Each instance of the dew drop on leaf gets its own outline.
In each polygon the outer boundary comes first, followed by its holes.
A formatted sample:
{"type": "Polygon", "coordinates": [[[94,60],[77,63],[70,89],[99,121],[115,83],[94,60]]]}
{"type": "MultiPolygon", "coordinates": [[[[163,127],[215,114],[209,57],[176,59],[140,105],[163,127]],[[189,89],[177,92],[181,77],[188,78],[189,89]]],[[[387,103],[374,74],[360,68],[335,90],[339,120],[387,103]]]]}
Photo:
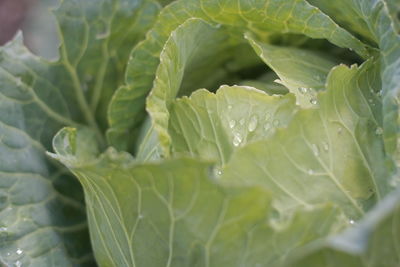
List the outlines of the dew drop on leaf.
{"type": "Polygon", "coordinates": [[[240,133],[235,133],[234,136],[233,141],[233,145],[236,147],[240,145],[242,141],[242,135],[241,137],[240,133]]]}
{"type": "Polygon", "coordinates": [[[311,169],[309,169],[308,172],[309,175],[313,175],[314,173],[315,172],[311,169]]]}
{"type": "Polygon", "coordinates": [[[312,105],[316,105],[318,103],[316,98],[312,98],[311,97],[310,102],[312,105]]]}
{"type": "Polygon", "coordinates": [[[301,94],[306,94],[308,92],[308,88],[303,87],[299,87],[298,90],[301,94]]]}
{"type": "Polygon", "coordinates": [[[256,128],[258,123],[258,120],[256,116],[254,114],[250,119],[248,126],[248,128],[249,132],[253,132],[256,128]]]}
{"type": "Polygon", "coordinates": [[[229,122],[229,126],[231,129],[235,127],[236,123],[236,121],[234,120],[230,120],[229,122]]]}
{"type": "Polygon", "coordinates": [[[245,121],[245,120],[243,117],[242,119],[240,119],[239,123],[241,124],[239,125],[244,125],[245,121]]]}
{"type": "Polygon", "coordinates": [[[375,130],[375,134],[378,135],[382,135],[383,133],[383,129],[380,127],[379,127],[375,130]]]}
{"type": "Polygon", "coordinates": [[[23,252],[19,247],[16,252],[16,254],[21,255],[23,252]]]}

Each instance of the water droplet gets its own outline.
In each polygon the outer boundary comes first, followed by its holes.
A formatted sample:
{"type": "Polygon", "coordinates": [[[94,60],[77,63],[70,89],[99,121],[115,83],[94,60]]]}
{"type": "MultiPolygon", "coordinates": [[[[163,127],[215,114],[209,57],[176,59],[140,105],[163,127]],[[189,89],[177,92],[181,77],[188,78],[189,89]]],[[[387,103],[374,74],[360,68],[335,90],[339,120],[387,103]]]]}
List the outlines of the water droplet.
{"type": "Polygon", "coordinates": [[[241,124],[239,125],[244,125],[245,121],[245,120],[243,117],[242,119],[240,119],[239,123],[241,124]]]}
{"type": "Polygon", "coordinates": [[[377,92],[377,94],[380,98],[382,96],[383,92],[383,90],[381,90],[377,92]]]}
{"type": "Polygon", "coordinates": [[[16,254],[21,255],[23,252],[19,247],[16,252],[16,254]]]}
{"type": "Polygon", "coordinates": [[[312,144],[312,149],[314,156],[318,157],[319,155],[319,149],[317,145],[316,144],[312,144]]]}
{"type": "Polygon", "coordinates": [[[355,221],[351,219],[350,221],[349,219],[349,223],[352,225],[356,224],[355,223],[355,221]]]}
{"type": "Polygon", "coordinates": [[[233,141],[233,145],[236,147],[240,145],[242,141],[242,137],[239,133],[235,133],[234,136],[233,141]]]}
{"type": "Polygon", "coordinates": [[[299,87],[298,90],[301,94],[306,94],[308,92],[308,88],[303,87],[299,87]]]}
{"type": "Polygon", "coordinates": [[[273,121],[273,124],[276,128],[279,124],[279,120],[276,119],[273,121]]]}
{"type": "Polygon", "coordinates": [[[266,131],[270,131],[269,130],[271,127],[271,123],[270,122],[266,122],[264,126],[264,130],[266,131]]]}
{"type": "Polygon", "coordinates": [[[0,227],[0,232],[2,231],[6,231],[9,230],[5,227],[0,227]]]}
{"type": "Polygon", "coordinates": [[[351,48],[348,49],[351,51],[353,51],[353,49],[351,48]]]}
{"type": "Polygon", "coordinates": [[[232,109],[232,105],[228,105],[228,109],[231,110],[232,109]]]}
{"type": "Polygon", "coordinates": [[[229,126],[231,129],[235,127],[236,123],[236,121],[234,120],[230,120],[229,122],[229,126]]]}
{"type": "Polygon", "coordinates": [[[311,169],[310,169],[307,171],[309,175],[313,175],[314,173],[315,172],[311,169]]]}
{"type": "Polygon", "coordinates": [[[316,98],[312,98],[311,97],[310,102],[312,105],[316,105],[318,103],[316,98]]]}
{"type": "Polygon", "coordinates": [[[214,167],[213,171],[215,178],[219,178],[222,174],[222,171],[220,167],[214,167]]]}
{"type": "Polygon", "coordinates": [[[16,261],[15,263],[15,267],[21,267],[22,265],[22,263],[20,261],[16,261]]]}
{"type": "Polygon", "coordinates": [[[144,217],[144,215],[143,214],[139,214],[138,219],[143,219],[144,217]]]}
{"type": "Polygon", "coordinates": [[[343,129],[340,127],[339,127],[337,131],[338,135],[340,135],[341,134],[343,129]]]}
{"type": "Polygon", "coordinates": [[[382,135],[383,133],[383,129],[380,127],[379,127],[375,130],[375,134],[378,135],[382,135]]]}
{"type": "Polygon", "coordinates": [[[253,132],[256,128],[258,123],[258,119],[254,114],[250,119],[248,126],[248,128],[249,132],[253,132]]]}
{"type": "Polygon", "coordinates": [[[322,144],[323,150],[327,152],[329,150],[329,146],[327,142],[323,141],[322,144]]]}

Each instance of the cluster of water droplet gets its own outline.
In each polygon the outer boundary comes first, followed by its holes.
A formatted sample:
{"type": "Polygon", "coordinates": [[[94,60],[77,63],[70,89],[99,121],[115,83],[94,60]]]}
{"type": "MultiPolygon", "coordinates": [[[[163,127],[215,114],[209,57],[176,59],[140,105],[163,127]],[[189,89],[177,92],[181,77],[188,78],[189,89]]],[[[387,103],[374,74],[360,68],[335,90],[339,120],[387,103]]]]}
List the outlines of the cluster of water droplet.
{"type": "MultiPolygon", "coordinates": [[[[244,129],[242,130],[247,130],[248,134],[256,131],[260,124],[260,119],[258,115],[252,114],[248,120],[247,125],[247,129],[245,129],[246,122],[245,118],[241,118],[238,122],[236,120],[232,119],[229,120],[228,123],[229,128],[232,129],[232,133],[233,137],[232,142],[235,147],[237,147],[241,145],[245,138],[244,137],[239,131],[235,130],[235,128],[239,127],[244,129]]],[[[271,120],[271,114],[267,113],[266,113],[264,120],[265,122],[262,128],[267,132],[274,128],[278,127],[280,123],[278,119],[271,120]]],[[[228,109],[230,109],[233,107],[229,104],[228,109]]]]}
{"type": "Polygon", "coordinates": [[[310,104],[315,105],[319,104],[317,99],[315,90],[311,89],[313,88],[299,87],[298,90],[302,96],[303,95],[310,99],[309,100],[310,104]]]}

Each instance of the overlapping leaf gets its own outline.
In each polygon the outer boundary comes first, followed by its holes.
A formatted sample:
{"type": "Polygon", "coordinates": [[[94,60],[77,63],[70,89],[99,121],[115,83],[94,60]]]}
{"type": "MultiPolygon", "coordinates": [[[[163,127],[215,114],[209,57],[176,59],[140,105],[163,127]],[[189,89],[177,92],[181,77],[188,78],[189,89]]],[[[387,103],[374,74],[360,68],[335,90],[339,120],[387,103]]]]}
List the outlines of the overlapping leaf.
{"type": "MultiPolygon", "coordinates": [[[[381,65],[382,89],[383,103],[385,148],[389,154],[398,154],[397,143],[399,129],[399,110],[398,105],[400,92],[400,37],[396,29],[396,25],[395,19],[389,15],[394,13],[399,6],[396,1],[388,0],[376,0],[372,1],[366,0],[350,0],[331,1],[327,0],[321,1],[307,0],[312,4],[318,7],[341,25],[350,30],[367,38],[376,45],[379,50],[381,65]],[[390,12],[387,6],[389,2],[390,12]]],[[[397,159],[400,157],[396,155],[397,159]]]]}
{"type": "Polygon", "coordinates": [[[151,1],[71,1],[63,1],[55,12],[58,20],[62,42],[60,49],[60,59],[55,62],[48,62],[31,54],[22,44],[21,37],[0,48],[0,184],[1,205],[0,210],[0,264],[22,266],[66,266],[92,265],[93,261],[87,231],[82,191],[79,184],[64,167],[46,158],[44,151],[51,149],[51,140],[55,133],[64,126],[69,125],[87,124],[96,131],[96,140],[102,141],[101,129],[105,128],[104,112],[111,94],[117,88],[124,69],[131,46],[141,38],[159,10],[159,4],[151,1]]]}
{"type": "Polygon", "coordinates": [[[202,161],[187,158],[168,160],[158,163],[137,165],[129,155],[110,150],[96,159],[95,150],[91,159],[87,146],[93,151],[93,133],[65,128],[54,138],[54,145],[57,152],[54,156],[69,167],[77,176],[84,187],[89,210],[89,219],[97,262],[102,266],[267,266],[279,266],[285,257],[303,245],[337,232],[348,222],[338,209],[326,204],[311,210],[301,210],[290,219],[272,223],[269,194],[261,188],[251,187],[229,187],[221,186],[210,178],[210,164],[202,161]],[[306,220],[309,226],[305,229],[301,226],[306,220]]]}
{"type": "MultiPolygon", "coordinates": [[[[195,18],[201,19],[213,25],[221,25],[229,29],[230,34],[236,33],[240,39],[244,32],[250,31],[265,39],[272,33],[298,33],[314,38],[325,38],[338,46],[352,48],[360,54],[366,56],[367,52],[365,46],[346,31],[339,27],[328,17],[317,9],[311,6],[305,1],[279,1],[275,0],[255,1],[237,1],[227,0],[223,1],[185,0],[175,2],[163,9],[155,26],[148,34],[146,40],[137,46],[132,53],[126,76],[127,86],[120,88],[114,96],[109,109],[109,121],[111,127],[108,132],[108,138],[112,144],[120,148],[126,148],[129,133],[141,122],[144,108],[143,100],[149,92],[152,87],[159,61],[160,55],[165,44],[173,31],[188,19],[195,18]]],[[[184,62],[169,61],[161,64],[160,67],[169,70],[184,68],[184,62]]],[[[191,56],[195,56],[195,47],[188,47],[190,40],[178,44],[179,50],[191,49],[191,56]]],[[[173,83],[180,86],[179,79],[173,83]]],[[[198,88],[204,85],[197,84],[198,88]]],[[[159,120],[155,124],[160,125],[159,120]]],[[[161,127],[157,126],[159,132],[161,127]]]]}

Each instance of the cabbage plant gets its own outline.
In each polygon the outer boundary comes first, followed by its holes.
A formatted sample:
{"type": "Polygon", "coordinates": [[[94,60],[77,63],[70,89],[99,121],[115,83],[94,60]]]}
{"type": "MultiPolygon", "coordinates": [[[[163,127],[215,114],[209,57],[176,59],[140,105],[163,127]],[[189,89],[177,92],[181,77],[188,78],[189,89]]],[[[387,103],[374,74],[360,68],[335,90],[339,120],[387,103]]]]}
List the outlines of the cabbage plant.
{"type": "Polygon", "coordinates": [[[399,117],[400,85],[400,4],[398,0],[162,0],[64,0],[55,11],[60,41],[58,60],[50,61],[33,54],[24,46],[21,33],[0,49],[0,262],[2,266],[40,266],[235,267],[313,266],[386,267],[400,266],[399,117]]]}

